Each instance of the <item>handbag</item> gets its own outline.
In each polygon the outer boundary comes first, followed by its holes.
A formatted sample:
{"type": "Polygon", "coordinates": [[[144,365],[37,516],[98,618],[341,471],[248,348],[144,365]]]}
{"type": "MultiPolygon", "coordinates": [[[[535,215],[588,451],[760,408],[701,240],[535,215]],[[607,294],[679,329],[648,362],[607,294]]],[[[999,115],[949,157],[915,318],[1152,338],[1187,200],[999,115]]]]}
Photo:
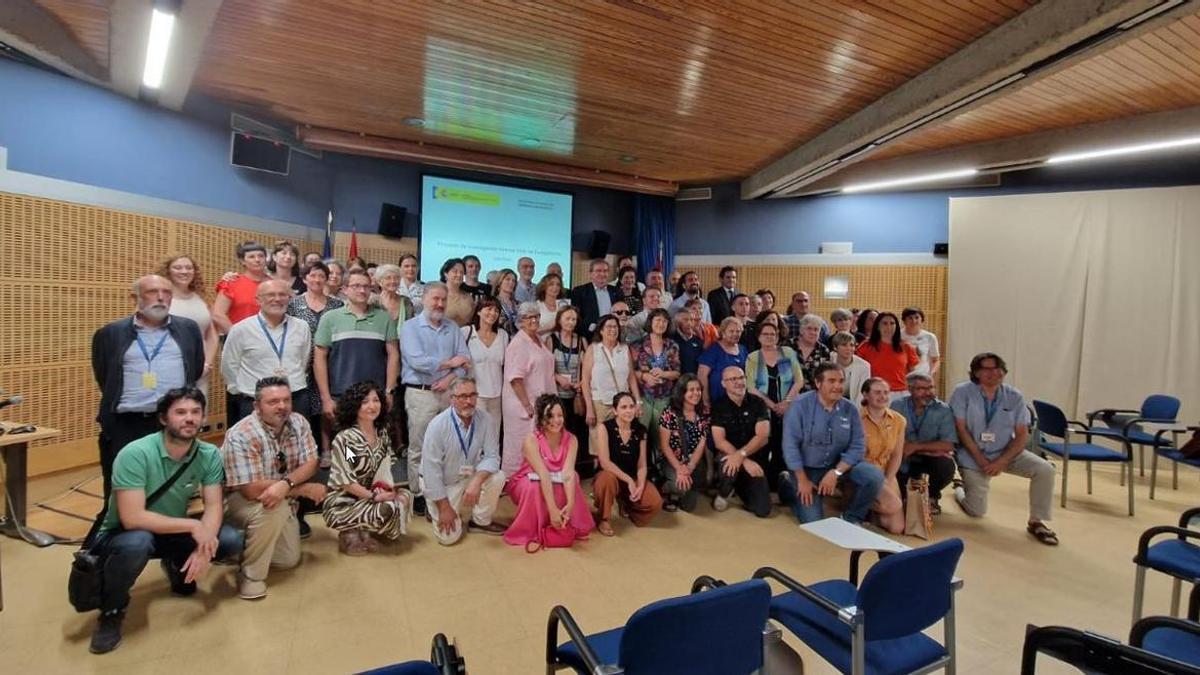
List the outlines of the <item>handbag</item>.
{"type": "MultiPolygon", "coordinates": [[[[104,557],[94,552],[95,542],[108,510],[108,502],[106,501],[85,538],[79,550],[74,553],[68,581],[68,599],[77,612],[87,612],[101,608],[103,592],[104,557]]],[[[149,509],[180,477],[194,462],[199,453],[193,450],[192,457],[146,499],[145,508],[149,509]]]]}
{"type": "Polygon", "coordinates": [[[905,517],[905,534],[919,537],[926,540],[930,540],[933,534],[933,523],[928,494],[928,475],[923,474],[919,477],[911,478],[908,482],[906,490],[905,517]]]}

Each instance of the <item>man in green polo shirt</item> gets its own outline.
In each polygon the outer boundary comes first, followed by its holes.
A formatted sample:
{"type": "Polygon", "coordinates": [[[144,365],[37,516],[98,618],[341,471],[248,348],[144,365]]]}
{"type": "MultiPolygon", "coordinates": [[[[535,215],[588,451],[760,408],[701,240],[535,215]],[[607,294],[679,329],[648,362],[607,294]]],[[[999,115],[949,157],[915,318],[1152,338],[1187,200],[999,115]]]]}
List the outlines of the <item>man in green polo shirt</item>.
{"type": "Polygon", "coordinates": [[[121,642],[121,626],[130,597],[130,590],[150,558],[159,557],[174,594],[186,596],[196,592],[195,581],[207,571],[213,558],[237,560],[243,546],[242,533],[222,523],[223,508],[222,485],[224,476],[222,456],[216,446],[196,439],[205,416],[205,396],[193,386],[169,390],[157,404],[157,414],[163,429],[127,444],[116,457],[113,472],[113,491],[106,506],[106,513],[92,550],[105,561],[101,613],[91,639],[90,652],[100,654],[114,650],[121,642]],[[188,502],[199,488],[205,508],[199,520],[187,517],[188,502]],[[146,499],[178,473],[178,478],[148,507],[146,499]]]}

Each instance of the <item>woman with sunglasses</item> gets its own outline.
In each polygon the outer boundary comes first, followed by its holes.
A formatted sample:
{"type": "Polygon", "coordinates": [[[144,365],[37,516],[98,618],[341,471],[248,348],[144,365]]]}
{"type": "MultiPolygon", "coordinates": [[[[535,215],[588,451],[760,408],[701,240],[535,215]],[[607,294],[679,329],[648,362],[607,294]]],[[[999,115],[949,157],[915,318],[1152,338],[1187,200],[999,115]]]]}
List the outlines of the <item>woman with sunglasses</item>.
{"type": "Polygon", "coordinates": [[[394,541],[406,533],[412,495],[406,490],[395,487],[391,478],[392,449],[388,428],[386,395],[375,382],[367,381],[352,385],[339,400],[336,415],[337,426],[340,430],[332,441],[331,465],[328,483],[329,492],[324,502],[322,513],[328,526],[339,532],[339,549],[345,555],[360,556],[378,550],[377,536],[394,541]]]}

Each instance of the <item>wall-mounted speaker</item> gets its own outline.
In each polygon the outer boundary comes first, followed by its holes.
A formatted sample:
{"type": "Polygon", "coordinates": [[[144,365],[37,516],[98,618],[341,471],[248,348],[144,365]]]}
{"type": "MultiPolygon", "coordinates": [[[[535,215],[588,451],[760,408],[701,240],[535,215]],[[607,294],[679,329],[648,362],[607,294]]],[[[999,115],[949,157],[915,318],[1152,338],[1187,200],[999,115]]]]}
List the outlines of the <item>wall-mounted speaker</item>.
{"type": "Polygon", "coordinates": [[[407,211],[406,207],[396,205],[384,202],[381,207],[378,225],[378,232],[381,236],[398,239],[404,237],[404,227],[407,211]]]}
{"type": "Polygon", "coordinates": [[[608,254],[611,238],[610,234],[601,230],[593,230],[591,236],[588,248],[588,257],[591,259],[605,258],[608,254]]]}
{"type": "Polygon", "coordinates": [[[948,256],[949,252],[949,244],[945,242],[944,242],[934,244],[933,253],[936,256],[948,256]]]}

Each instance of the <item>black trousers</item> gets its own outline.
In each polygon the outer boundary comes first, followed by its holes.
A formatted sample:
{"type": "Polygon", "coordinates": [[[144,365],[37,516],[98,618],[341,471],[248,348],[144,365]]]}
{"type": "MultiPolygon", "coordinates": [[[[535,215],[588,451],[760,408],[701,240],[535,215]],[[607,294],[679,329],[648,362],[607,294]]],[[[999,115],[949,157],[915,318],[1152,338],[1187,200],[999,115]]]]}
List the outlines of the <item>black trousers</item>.
{"type": "Polygon", "coordinates": [[[906,488],[909,477],[916,477],[926,473],[929,477],[929,498],[936,501],[940,498],[942,490],[952,482],[956,469],[956,464],[954,460],[948,457],[937,457],[919,454],[909,456],[907,472],[898,474],[897,478],[900,484],[900,495],[906,494],[906,488]]]}
{"type": "Polygon", "coordinates": [[[100,461],[103,479],[103,494],[106,504],[112,488],[112,473],[115,460],[119,451],[131,442],[160,430],[157,413],[117,413],[114,421],[106,428],[102,428],[98,441],[100,461]]]}
{"type": "Polygon", "coordinates": [[[771,498],[771,493],[766,476],[752,477],[744,469],[740,469],[735,476],[728,476],[723,470],[724,454],[713,468],[718,494],[725,499],[736,493],[746,509],[752,512],[759,518],[764,518],[770,515],[772,505],[771,498]]]}

